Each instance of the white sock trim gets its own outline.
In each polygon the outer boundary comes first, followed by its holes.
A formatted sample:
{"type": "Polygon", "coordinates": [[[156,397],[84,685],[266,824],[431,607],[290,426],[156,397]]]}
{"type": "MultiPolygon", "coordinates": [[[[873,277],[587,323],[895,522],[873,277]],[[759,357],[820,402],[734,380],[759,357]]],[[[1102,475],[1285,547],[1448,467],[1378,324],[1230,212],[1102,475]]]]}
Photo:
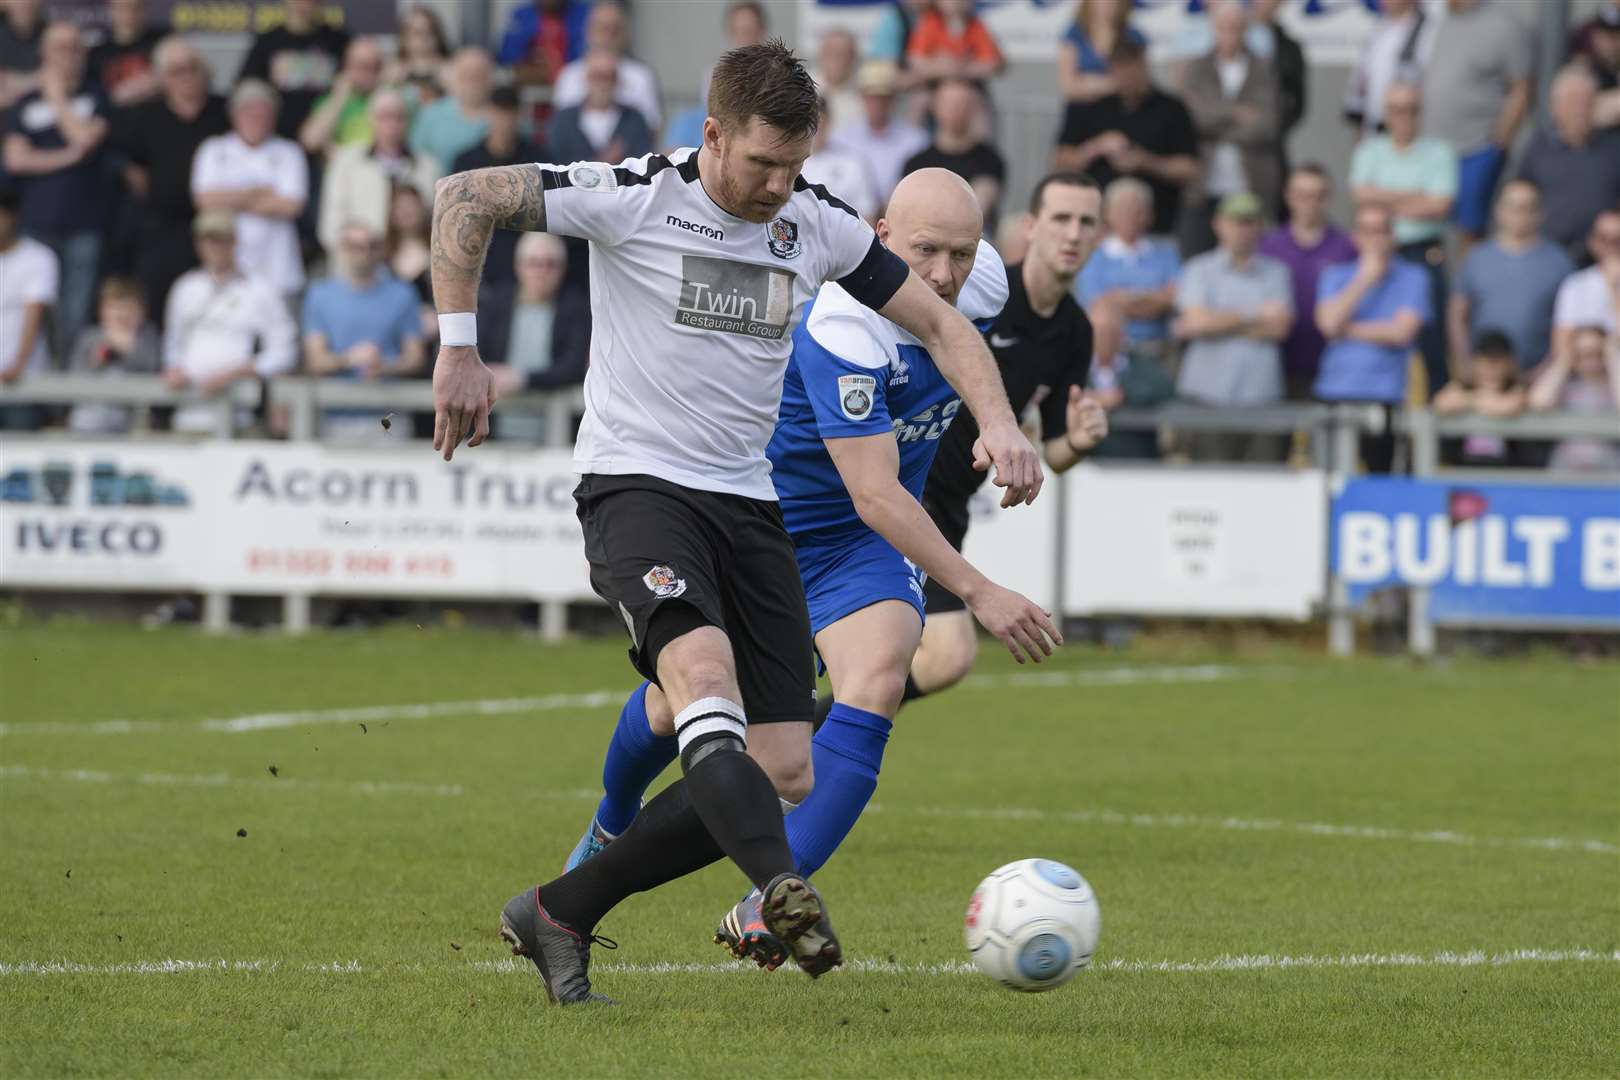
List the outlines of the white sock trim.
{"type": "Polygon", "coordinates": [[[741,704],[718,696],[696,700],[675,716],[674,723],[680,751],[684,751],[693,740],[718,732],[727,732],[746,744],[746,718],[741,704]]]}

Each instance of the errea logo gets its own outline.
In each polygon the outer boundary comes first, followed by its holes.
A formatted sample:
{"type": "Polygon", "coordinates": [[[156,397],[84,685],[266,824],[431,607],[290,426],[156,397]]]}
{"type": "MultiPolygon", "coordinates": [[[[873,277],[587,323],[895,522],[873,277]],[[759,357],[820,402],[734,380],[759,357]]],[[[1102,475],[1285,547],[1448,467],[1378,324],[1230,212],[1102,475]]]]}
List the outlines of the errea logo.
{"type": "Polygon", "coordinates": [[[889,388],[896,388],[908,384],[910,375],[910,366],[903,355],[897,355],[891,362],[889,368],[889,388]]]}
{"type": "Polygon", "coordinates": [[[706,225],[690,222],[673,215],[667,215],[666,224],[679,228],[716,241],[724,241],[725,237],[723,230],[706,225]]]}

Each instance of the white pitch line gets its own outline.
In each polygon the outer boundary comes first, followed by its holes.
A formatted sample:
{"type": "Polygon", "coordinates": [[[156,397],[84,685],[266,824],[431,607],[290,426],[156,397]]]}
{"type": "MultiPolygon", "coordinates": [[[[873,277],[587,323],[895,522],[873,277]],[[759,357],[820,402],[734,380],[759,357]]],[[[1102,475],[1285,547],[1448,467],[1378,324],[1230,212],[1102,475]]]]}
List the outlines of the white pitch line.
{"type": "Polygon", "coordinates": [[[399,704],[288,712],[254,714],[189,722],[111,720],[84,724],[48,721],[0,724],[0,736],[51,734],[82,735],[110,735],[137,734],[188,728],[214,733],[240,733],[296,727],[472,715],[490,716],[621,705],[630,692],[630,688],[518,698],[399,704]]]}
{"type": "MultiPolygon", "coordinates": [[[[913,806],[871,803],[864,812],[964,820],[1052,821],[1065,823],[1140,828],[1203,829],[1244,832],[1275,832],[1314,837],[1439,844],[1467,847],[1564,851],[1606,855],[1620,854],[1620,845],[1590,838],[1477,836],[1446,830],[1418,831],[1372,826],[1178,814],[1125,813],[1111,810],[1048,810],[1012,807],[913,806]]],[[[326,790],[368,795],[424,795],[453,797],[465,794],[464,785],[377,781],[280,778],[245,778],[219,774],[187,775],[151,772],[121,774],[82,768],[65,769],[12,765],[0,767],[0,779],[25,779],[105,784],[132,783],[153,786],[234,787],[292,790],[326,790]]],[[[530,795],[551,800],[596,800],[602,794],[595,788],[545,789],[530,795]]]]}
{"type": "MultiPolygon", "coordinates": [[[[189,727],[207,732],[233,734],[298,727],[474,715],[492,716],[620,706],[632,689],[626,687],[528,697],[421,703],[407,703],[314,710],[260,713],[190,722],[145,721],[121,719],[83,723],[53,721],[0,723],[0,735],[119,735],[151,733],[189,727]]],[[[1060,672],[1031,672],[997,676],[972,676],[963,683],[970,688],[1022,688],[1034,690],[1086,686],[1096,687],[1209,682],[1243,677],[1248,670],[1225,665],[1198,665],[1182,667],[1130,667],[1060,672]]]]}
{"type": "Polygon", "coordinates": [[[220,774],[187,775],[155,772],[117,773],[85,769],[56,769],[17,765],[0,766],[0,779],[30,779],[102,784],[127,783],[154,786],[177,786],[210,788],[233,787],[250,787],[264,789],[335,790],[367,795],[420,795],[454,797],[464,794],[462,785],[359,780],[352,781],[271,777],[261,778],[243,778],[220,774]]]}
{"type": "MultiPolygon", "coordinates": [[[[1295,956],[1266,954],[1223,955],[1205,961],[1107,959],[1090,966],[1096,971],[1130,973],[1223,973],[1270,970],[1497,967],[1533,963],[1620,963],[1620,950],[1577,949],[1521,949],[1491,953],[1479,950],[1414,953],[1369,953],[1295,956]]],[[[502,975],[532,972],[531,963],[509,957],[496,960],[471,960],[464,963],[368,965],[358,960],[296,963],[273,959],[225,960],[190,960],[170,959],[106,963],[86,963],[64,960],[0,962],[0,976],[227,974],[266,974],[290,971],[319,974],[398,974],[449,973],[459,970],[502,975]]],[[[752,974],[756,969],[745,963],[656,962],[648,963],[605,962],[592,968],[595,975],[752,974]]],[[[978,974],[971,962],[901,963],[855,959],[845,964],[845,971],[866,974],[936,977],[978,974]]]]}
{"type": "Polygon", "coordinates": [[[1620,845],[1596,839],[1564,837],[1509,837],[1477,836],[1446,830],[1417,831],[1374,826],[1174,814],[1125,813],[1111,810],[1047,810],[1014,807],[984,808],[947,806],[925,807],[894,806],[872,803],[865,812],[891,812],[908,815],[973,820],[1047,821],[1127,827],[1207,829],[1246,832],[1278,832],[1317,837],[1394,841],[1480,847],[1570,851],[1608,855],[1620,854],[1620,845]]]}
{"type": "Polygon", "coordinates": [[[1229,680],[1254,672],[1228,665],[1208,664],[1182,667],[1134,667],[1092,670],[1041,671],[1019,672],[1003,675],[975,675],[964,679],[961,685],[970,688],[1057,688],[1196,683],[1229,680]]]}

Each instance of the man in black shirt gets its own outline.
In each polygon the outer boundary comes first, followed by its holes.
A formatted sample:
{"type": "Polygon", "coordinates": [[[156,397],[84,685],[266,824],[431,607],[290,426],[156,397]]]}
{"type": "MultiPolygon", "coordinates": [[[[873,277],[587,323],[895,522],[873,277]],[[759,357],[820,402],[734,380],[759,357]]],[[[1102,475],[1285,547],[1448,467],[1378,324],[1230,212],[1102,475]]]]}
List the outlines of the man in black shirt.
{"type": "MultiPolygon", "coordinates": [[[[501,167],[547,161],[549,155],[541,145],[523,137],[521,130],[521,107],[517,92],[510,86],[501,86],[494,90],[487,110],[489,125],[484,140],[456,157],[448,172],[459,173],[482,168],[501,167]]],[[[485,260],[484,283],[511,283],[514,279],[514,256],[520,233],[499,228],[494,234],[485,260]]],[[[570,265],[568,284],[583,286],[587,280],[583,268],[588,261],[587,242],[566,238],[568,246],[567,260],[570,265]]]]}
{"type": "Polygon", "coordinates": [[[152,57],[162,89],[160,98],[132,109],[113,130],[112,146],[125,159],[124,176],[127,186],[142,209],[134,272],[146,290],[147,310],[161,321],[170,287],[179,276],[197,265],[191,225],[196,213],[190,183],[193,158],[203,139],[229,131],[229,121],[223,99],[209,93],[210,74],[200,53],[183,37],[173,36],[159,43],[152,57]]]}
{"type": "MultiPolygon", "coordinates": [[[[8,109],[39,86],[40,46],[45,26],[42,0],[14,0],[0,7],[0,111],[8,109]]],[[[0,168],[0,178],[5,174],[0,168]]]]}
{"type": "Polygon", "coordinates": [[[145,0],[108,0],[106,9],[109,23],[107,35],[90,50],[88,60],[89,76],[98,83],[115,109],[123,109],[154,99],[161,91],[153,60],[154,49],[164,35],[164,30],[146,24],[145,0]]]}
{"type": "Polygon", "coordinates": [[[1105,188],[1119,176],[1136,176],[1154,190],[1154,212],[1151,233],[1168,236],[1176,232],[1183,188],[1197,177],[1199,170],[1197,135],[1188,111],[1178,99],[1156,88],[1152,83],[1143,46],[1123,39],[1109,56],[1109,70],[1118,88],[1116,93],[1089,104],[1077,102],[1068,105],[1054,158],[1057,169],[1087,171],[1105,188]]]}
{"type": "Polygon", "coordinates": [[[1005,180],[1005,165],[1002,157],[992,145],[977,139],[973,130],[976,115],[983,99],[977,86],[967,79],[947,78],[939,82],[932,95],[932,110],[935,127],[932,144],[906,161],[903,171],[904,176],[930,166],[944,168],[959,176],[973,188],[983,214],[987,233],[994,233],[997,209],[1005,180]]]}
{"type": "MultiPolygon", "coordinates": [[[[1101,235],[1101,193],[1095,180],[1084,174],[1058,172],[1045,177],[1031,195],[1029,249],[1023,262],[1009,267],[1009,302],[986,336],[999,367],[1009,400],[1018,416],[1038,408],[1041,422],[1041,446],[1047,465],[1058,474],[1073,466],[1107,435],[1106,412],[1084,389],[1093,348],[1091,323],[1071,294],[1074,279],[1089,258],[1101,235]]],[[[978,649],[973,620],[959,598],[930,580],[926,587],[926,625],[905,694],[907,700],[947,688],[962,678],[972,666],[978,649]]],[[[975,468],[973,446],[979,431],[971,416],[963,410],[943,436],[925,486],[923,504],[941,531],[960,551],[969,523],[968,502],[987,474],[975,468]]]]}
{"type": "Polygon", "coordinates": [[[281,94],[276,134],[295,141],[316,100],[331,88],[348,44],[348,33],[321,22],[321,0],[285,0],[285,24],[256,36],[237,79],[256,78],[267,82],[281,94]]]}

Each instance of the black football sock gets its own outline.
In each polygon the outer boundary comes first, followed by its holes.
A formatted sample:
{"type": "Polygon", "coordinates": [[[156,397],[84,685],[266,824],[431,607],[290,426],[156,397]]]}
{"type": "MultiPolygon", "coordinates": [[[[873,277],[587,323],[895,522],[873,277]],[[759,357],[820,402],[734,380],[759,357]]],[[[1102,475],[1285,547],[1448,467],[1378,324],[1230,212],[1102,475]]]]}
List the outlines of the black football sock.
{"type": "MultiPolygon", "coordinates": [[[[693,805],[687,780],[676,781],[646,804],[623,834],[574,870],[540,887],[541,902],[552,917],[583,933],[588,933],[612,907],[634,893],[646,891],[707,866],[725,857],[693,805]]],[[[772,796],[774,816],[780,830],[781,814],[772,796]]]]}
{"type": "Polygon", "coordinates": [[[689,759],[695,762],[686,768],[685,779],[692,801],[714,841],[757,887],[762,887],[776,875],[794,870],[795,863],[785,835],[782,805],[774,786],[760,765],[744,751],[730,747],[712,750],[698,742],[682,757],[684,767],[689,759]]]}
{"type": "Polygon", "coordinates": [[[826,720],[834,704],[834,699],[830,692],[826,696],[818,698],[816,713],[813,722],[813,732],[818,731],[826,720]]]}

